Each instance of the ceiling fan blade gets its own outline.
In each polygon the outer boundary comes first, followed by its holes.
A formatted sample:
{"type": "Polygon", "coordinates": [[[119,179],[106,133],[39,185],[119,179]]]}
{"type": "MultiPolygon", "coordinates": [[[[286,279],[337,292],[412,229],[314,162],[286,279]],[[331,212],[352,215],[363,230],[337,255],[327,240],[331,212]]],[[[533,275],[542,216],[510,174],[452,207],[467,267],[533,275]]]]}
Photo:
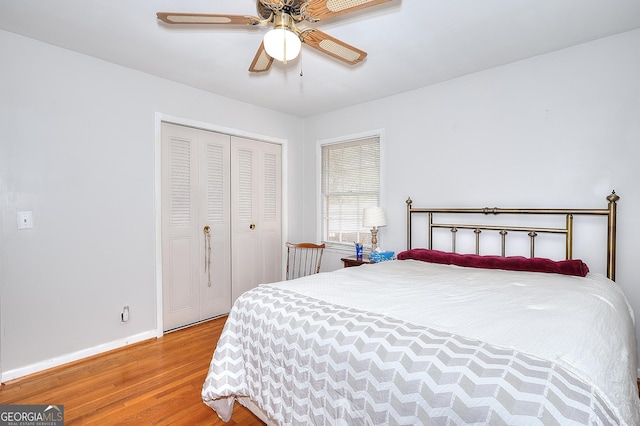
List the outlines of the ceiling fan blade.
{"type": "Polygon", "coordinates": [[[256,25],[260,23],[260,19],[254,16],[242,15],[207,14],[193,13],[165,12],[157,12],[157,18],[162,21],[169,24],[223,24],[246,25],[256,25]]]}
{"type": "Polygon", "coordinates": [[[267,54],[263,43],[261,43],[259,48],[249,68],[249,71],[257,73],[264,72],[268,71],[273,63],[274,59],[267,54]]]}
{"type": "Polygon", "coordinates": [[[333,57],[348,64],[353,65],[362,61],[367,55],[367,53],[333,37],[317,29],[312,29],[310,30],[305,30],[302,35],[302,41],[309,46],[333,57]]]}
{"type": "Polygon", "coordinates": [[[345,0],[341,1],[331,0],[309,0],[305,12],[305,19],[312,21],[324,20],[365,8],[377,5],[391,1],[392,0],[345,0]]]}

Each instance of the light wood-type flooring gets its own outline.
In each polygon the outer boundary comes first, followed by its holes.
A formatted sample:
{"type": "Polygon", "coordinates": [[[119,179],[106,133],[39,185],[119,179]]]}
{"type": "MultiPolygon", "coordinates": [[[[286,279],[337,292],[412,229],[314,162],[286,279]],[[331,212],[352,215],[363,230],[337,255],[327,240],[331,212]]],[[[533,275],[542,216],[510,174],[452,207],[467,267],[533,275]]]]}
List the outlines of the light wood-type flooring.
{"type": "Polygon", "coordinates": [[[153,339],[8,382],[0,388],[0,404],[41,404],[64,405],[65,425],[221,425],[264,425],[250,412],[236,402],[232,419],[229,423],[222,422],[213,411],[202,402],[200,393],[215,346],[227,316],[167,334],[158,339],[153,339]]]}

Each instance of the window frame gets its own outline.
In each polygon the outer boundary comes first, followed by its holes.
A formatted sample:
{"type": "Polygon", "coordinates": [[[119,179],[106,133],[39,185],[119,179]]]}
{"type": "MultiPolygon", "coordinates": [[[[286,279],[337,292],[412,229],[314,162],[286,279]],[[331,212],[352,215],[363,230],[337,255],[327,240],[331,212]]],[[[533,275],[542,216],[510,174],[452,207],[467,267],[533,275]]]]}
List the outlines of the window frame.
{"type": "MultiPolygon", "coordinates": [[[[317,194],[316,199],[318,203],[317,208],[317,219],[316,224],[317,228],[317,240],[322,241],[326,246],[328,250],[350,252],[354,252],[353,243],[349,242],[334,242],[326,241],[324,234],[324,207],[322,187],[323,183],[323,170],[322,151],[323,147],[328,145],[347,144],[355,142],[359,140],[366,139],[377,138],[379,145],[379,174],[378,205],[383,207],[383,187],[384,141],[384,129],[376,129],[359,133],[341,136],[329,139],[318,140],[316,144],[317,172],[317,185],[316,190],[317,194]]],[[[378,245],[382,239],[378,233],[378,245]]],[[[370,247],[370,245],[365,244],[365,247],[370,247]]]]}

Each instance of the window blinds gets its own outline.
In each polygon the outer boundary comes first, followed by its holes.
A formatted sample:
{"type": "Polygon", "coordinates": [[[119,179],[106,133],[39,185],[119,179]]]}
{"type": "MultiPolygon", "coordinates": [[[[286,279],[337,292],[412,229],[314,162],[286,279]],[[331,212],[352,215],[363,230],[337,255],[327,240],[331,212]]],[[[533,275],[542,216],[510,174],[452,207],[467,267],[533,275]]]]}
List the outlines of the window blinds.
{"type": "Polygon", "coordinates": [[[323,241],[331,243],[339,243],[352,244],[355,240],[369,245],[371,236],[368,229],[362,227],[362,216],[364,207],[379,206],[380,192],[380,149],[379,136],[322,146],[322,181],[323,241]]]}

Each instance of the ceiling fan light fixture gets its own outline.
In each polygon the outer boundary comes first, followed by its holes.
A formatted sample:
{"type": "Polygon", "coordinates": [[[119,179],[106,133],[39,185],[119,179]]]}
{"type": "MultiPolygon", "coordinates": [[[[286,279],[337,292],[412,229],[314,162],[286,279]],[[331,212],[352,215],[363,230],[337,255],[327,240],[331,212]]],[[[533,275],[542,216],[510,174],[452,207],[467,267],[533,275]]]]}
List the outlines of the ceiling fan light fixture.
{"type": "Polygon", "coordinates": [[[275,27],[266,33],[263,40],[264,47],[268,55],[277,60],[285,63],[296,58],[299,54],[301,49],[301,41],[298,35],[291,29],[293,25],[290,16],[286,14],[279,14],[275,20],[275,27]]]}

